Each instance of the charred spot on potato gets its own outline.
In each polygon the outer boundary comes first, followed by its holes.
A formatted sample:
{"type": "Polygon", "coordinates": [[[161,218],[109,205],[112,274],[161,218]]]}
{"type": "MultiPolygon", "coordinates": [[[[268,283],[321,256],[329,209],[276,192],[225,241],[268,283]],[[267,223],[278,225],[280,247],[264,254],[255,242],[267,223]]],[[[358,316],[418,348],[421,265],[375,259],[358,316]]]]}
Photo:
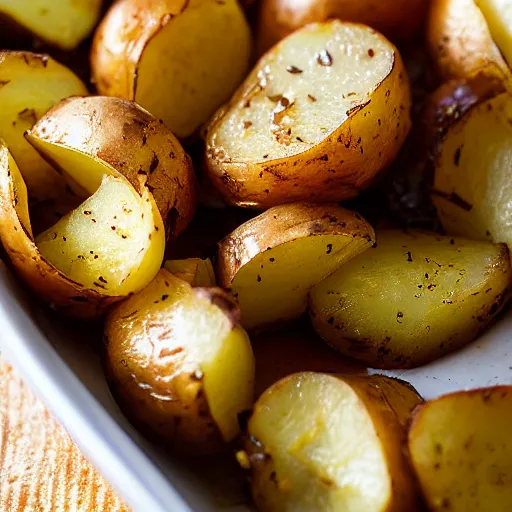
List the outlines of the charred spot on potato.
{"type": "Polygon", "coordinates": [[[332,56],[327,49],[323,49],[322,51],[316,53],[315,55],[315,59],[318,64],[322,66],[328,67],[332,66],[333,62],[333,60],[332,56]]]}
{"type": "Polygon", "coordinates": [[[299,74],[303,73],[303,70],[293,65],[291,65],[286,68],[286,69],[288,73],[293,74],[299,74]]]}

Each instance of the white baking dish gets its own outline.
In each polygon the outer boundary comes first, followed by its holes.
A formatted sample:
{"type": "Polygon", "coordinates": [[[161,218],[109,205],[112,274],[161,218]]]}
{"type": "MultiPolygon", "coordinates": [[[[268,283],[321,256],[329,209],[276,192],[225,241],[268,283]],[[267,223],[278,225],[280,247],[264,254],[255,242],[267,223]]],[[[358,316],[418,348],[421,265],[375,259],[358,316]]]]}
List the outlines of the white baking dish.
{"type": "MultiPolygon", "coordinates": [[[[160,512],[217,511],[238,512],[250,510],[243,502],[243,483],[227,461],[222,462],[214,459],[187,461],[175,459],[140,436],[121,414],[110,395],[103,376],[99,351],[90,347],[90,335],[81,335],[74,330],[71,321],[68,326],[53,322],[53,318],[32,306],[4,266],[0,262],[0,349],[58,418],[84,453],[121,495],[134,512],[160,512]]],[[[459,389],[500,384],[512,384],[512,312],[508,312],[498,323],[476,342],[462,351],[419,369],[384,373],[403,378],[412,383],[426,399],[459,389]]]]}

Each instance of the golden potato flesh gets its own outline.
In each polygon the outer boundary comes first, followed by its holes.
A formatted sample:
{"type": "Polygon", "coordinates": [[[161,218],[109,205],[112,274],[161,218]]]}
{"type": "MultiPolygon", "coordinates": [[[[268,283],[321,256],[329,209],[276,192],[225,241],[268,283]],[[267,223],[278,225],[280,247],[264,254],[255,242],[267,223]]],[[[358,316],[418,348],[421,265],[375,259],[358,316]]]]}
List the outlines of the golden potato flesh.
{"type": "Polygon", "coordinates": [[[91,54],[92,71],[100,94],[117,96],[135,101],[163,120],[170,129],[180,138],[193,134],[233,92],[245,75],[249,61],[251,46],[250,31],[241,9],[236,0],[121,0],[112,6],[96,33],[91,54]]]}
{"type": "Polygon", "coordinates": [[[370,184],[376,174],[394,160],[410,128],[410,93],[408,81],[400,55],[394,46],[382,36],[369,27],[335,21],[311,24],[289,36],[264,55],[232,99],[214,118],[208,129],[206,159],[210,178],[228,203],[247,207],[264,208],[278,204],[303,200],[336,201],[353,197],[370,184]]]}
{"type": "Polygon", "coordinates": [[[239,433],[238,414],[252,407],[254,378],[254,361],[248,336],[238,323],[239,312],[236,304],[230,296],[218,288],[193,288],[186,282],[163,269],[150,285],[114,309],[107,318],[105,334],[108,374],[114,395],[127,415],[145,430],[155,434],[174,449],[185,454],[210,453],[221,449],[239,433]]]}
{"type": "Polygon", "coordinates": [[[512,213],[512,190],[510,182],[510,160],[512,156],[512,147],[510,143],[512,136],[512,103],[509,95],[505,93],[472,108],[456,123],[449,128],[437,148],[435,167],[434,187],[432,197],[442,223],[447,232],[476,239],[507,243],[512,247],[512,225],[510,221],[512,213]]]}
{"type": "Polygon", "coordinates": [[[23,28],[29,31],[37,38],[65,50],[70,50],[76,47],[92,30],[100,15],[102,0],[0,0],[0,16],[11,19],[23,28]]]}
{"type": "Polygon", "coordinates": [[[4,139],[20,170],[27,185],[30,199],[32,203],[45,199],[58,197],[64,191],[64,183],[57,173],[24,139],[24,132],[32,127],[42,115],[61,100],[71,95],[87,95],[87,88],[74,73],[48,56],[27,52],[0,51],[0,130],[0,137],[4,139]]]}
{"type": "Polygon", "coordinates": [[[163,267],[169,272],[193,286],[203,286],[201,287],[216,286],[216,281],[213,266],[209,258],[204,259],[200,258],[187,258],[189,259],[177,260],[166,260],[163,267]]]}
{"type": "Polygon", "coordinates": [[[248,424],[248,434],[244,453],[238,453],[239,460],[251,469],[251,487],[253,498],[259,510],[269,512],[328,512],[335,511],[410,512],[416,509],[416,496],[414,480],[401,446],[405,440],[408,415],[421,399],[411,386],[401,381],[380,376],[364,377],[344,377],[319,373],[306,372],[292,375],[273,385],[258,400],[248,424]]]}
{"type": "Polygon", "coordinates": [[[382,368],[397,368],[418,366],[465,345],[481,332],[500,310],[508,297],[507,290],[510,283],[510,264],[507,248],[503,245],[459,239],[418,231],[403,232],[390,230],[378,232],[376,247],[358,256],[313,288],[310,293],[309,303],[313,327],[330,345],[344,354],[362,361],[371,366],[382,368]]]}
{"type": "Polygon", "coordinates": [[[352,258],[372,245],[374,233],[370,225],[356,213],[351,212],[336,205],[316,205],[305,202],[274,207],[242,225],[221,241],[218,248],[218,276],[220,285],[232,290],[239,303],[242,314],[242,323],[247,328],[255,328],[298,317],[306,310],[308,292],[310,288],[352,258]]]}
{"type": "Polygon", "coordinates": [[[510,439],[510,430],[512,423],[512,386],[498,386],[453,393],[424,404],[414,414],[408,441],[411,462],[419,481],[428,509],[433,512],[449,511],[454,512],[510,512],[512,505],[512,443],[510,439]]]}

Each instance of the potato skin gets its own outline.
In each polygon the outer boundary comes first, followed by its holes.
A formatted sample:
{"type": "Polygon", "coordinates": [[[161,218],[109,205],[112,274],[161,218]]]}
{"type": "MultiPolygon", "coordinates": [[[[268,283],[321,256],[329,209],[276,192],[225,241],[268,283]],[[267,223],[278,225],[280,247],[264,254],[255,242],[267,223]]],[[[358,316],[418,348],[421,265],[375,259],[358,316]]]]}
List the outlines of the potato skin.
{"type": "Polygon", "coordinates": [[[146,111],[134,103],[116,98],[96,96],[84,98],[70,98],[57,105],[41,118],[28,134],[29,139],[36,137],[48,142],[70,148],[105,162],[124,175],[139,192],[144,185],[151,190],[163,220],[169,237],[182,232],[191,220],[195,211],[196,202],[195,179],[190,159],[172,133],[159,121],[146,111]]]}

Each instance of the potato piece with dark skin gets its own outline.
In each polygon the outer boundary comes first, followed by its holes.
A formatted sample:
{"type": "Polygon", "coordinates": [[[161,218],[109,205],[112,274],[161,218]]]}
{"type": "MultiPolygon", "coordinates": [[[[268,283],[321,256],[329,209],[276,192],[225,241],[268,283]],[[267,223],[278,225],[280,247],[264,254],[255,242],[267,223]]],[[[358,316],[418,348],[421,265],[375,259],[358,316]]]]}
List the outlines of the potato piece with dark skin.
{"type": "Polygon", "coordinates": [[[510,431],[512,424],[512,386],[497,386],[452,393],[426,403],[415,410],[408,436],[408,446],[411,462],[417,476],[428,510],[432,512],[489,512],[508,512],[512,505],[512,444],[510,440],[510,431]]]}
{"type": "Polygon", "coordinates": [[[108,316],[105,329],[107,372],[113,394],[128,417],[144,430],[158,437],[174,450],[187,455],[205,454],[221,451],[239,433],[238,414],[252,407],[254,378],[254,360],[248,336],[239,324],[239,310],[232,297],[218,288],[195,288],[163,269],[150,285],[114,309],[108,316]]]}
{"type": "Polygon", "coordinates": [[[329,344],[343,354],[378,368],[403,368],[419,366],[461,347],[473,340],[499,312],[508,299],[511,276],[509,255],[506,246],[448,237],[420,231],[390,231],[378,231],[376,247],[358,256],[311,289],[309,297],[310,316],[315,329],[329,344]]]}
{"type": "Polygon", "coordinates": [[[291,375],[270,387],[257,401],[249,421],[244,451],[238,452],[237,457],[242,466],[250,470],[252,495],[258,509],[267,512],[326,512],[342,510],[382,512],[410,512],[417,509],[418,501],[415,482],[403,450],[409,414],[422,400],[413,387],[402,381],[381,376],[343,376],[306,372],[291,375]]]}

